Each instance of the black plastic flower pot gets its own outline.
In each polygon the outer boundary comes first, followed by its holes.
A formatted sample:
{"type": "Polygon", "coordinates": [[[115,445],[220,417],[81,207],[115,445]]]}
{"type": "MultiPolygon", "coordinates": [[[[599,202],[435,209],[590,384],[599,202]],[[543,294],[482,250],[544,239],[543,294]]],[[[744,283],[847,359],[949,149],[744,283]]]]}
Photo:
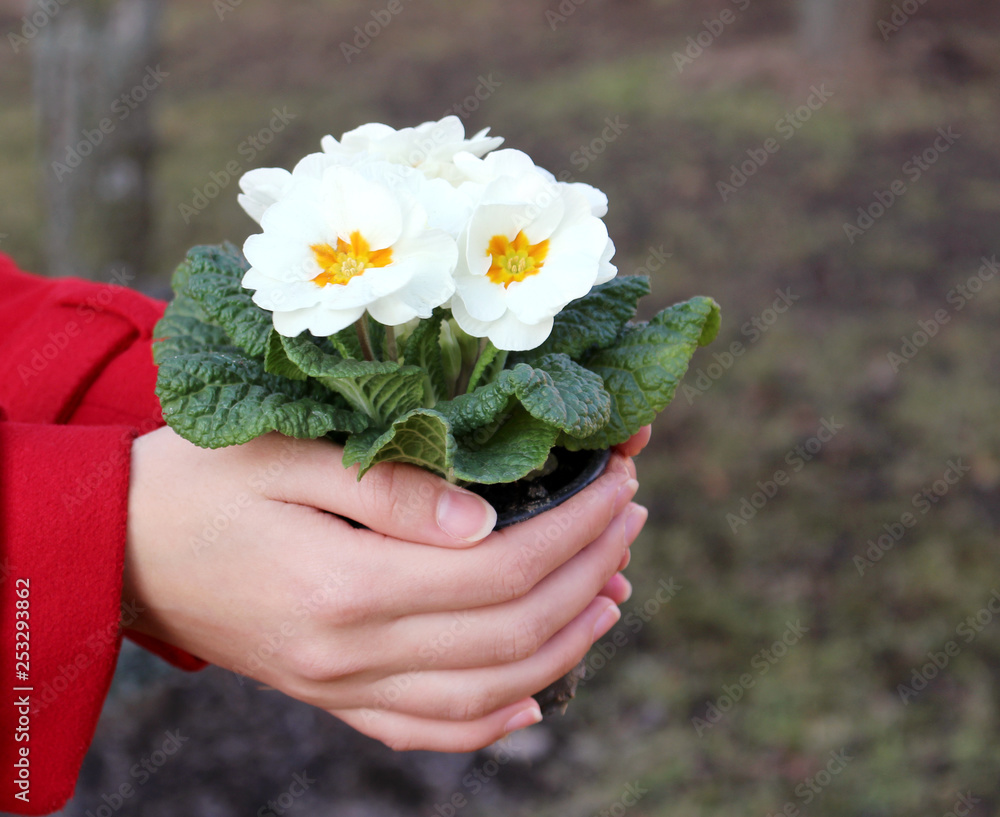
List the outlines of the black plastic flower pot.
{"type": "MultiPolygon", "coordinates": [[[[572,452],[558,447],[553,452],[557,464],[550,472],[536,478],[491,485],[467,485],[467,489],[485,498],[498,512],[497,530],[525,521],[559,505],[595,481],[606,470],[611,454],[610,449],[572,452]]],[[[565,711],[569,701],[574,697],[579,680],[583,678],[587,665],[582,660],[572,671],[533,696],[538,702],[544,716],[565,711]]]]}

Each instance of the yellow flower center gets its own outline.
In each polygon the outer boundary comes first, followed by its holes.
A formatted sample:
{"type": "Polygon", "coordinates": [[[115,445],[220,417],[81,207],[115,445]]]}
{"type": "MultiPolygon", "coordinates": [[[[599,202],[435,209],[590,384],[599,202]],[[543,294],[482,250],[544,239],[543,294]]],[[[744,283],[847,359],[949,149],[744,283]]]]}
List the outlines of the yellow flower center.
{"type": "Polygon", "coordinates": [[[384,267],[392,263],[392,249],[388,248],[372,251],[369,243],[357,230],[350,234],[350,244],[338,237],[336,249],[329,244],[316,244],[310,246],[316,260],[323,271],[311,280],[321,287],[330,284],[346,285],[353,277],[363,274],[366,269],[373,267],[384,267]]]}
{"type": "Polygon", "coordinates": [[[514,281],[522,281],[527,277],[536,274],[541,270],[548,252],[549,239],[532,245],[520,230],[512,242],[505,235],[494,235],[490,240],[486,254],[492,256],[492,263],[487,274],[492,283],[503,284],[505,289],[514,281]]]}

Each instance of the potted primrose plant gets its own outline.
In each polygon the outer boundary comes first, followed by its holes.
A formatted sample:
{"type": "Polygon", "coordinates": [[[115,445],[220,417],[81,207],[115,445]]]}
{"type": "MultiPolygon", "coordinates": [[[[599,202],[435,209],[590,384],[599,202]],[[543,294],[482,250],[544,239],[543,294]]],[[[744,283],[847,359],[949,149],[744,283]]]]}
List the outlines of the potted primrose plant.
{"type": "MultiPolygon", "coordinates": [[[[699,296],[665,309],[648,322],[634,323],[638,300],[650,290],[646,277],[616,277],[613,244],[601,219],[608,209],[605,194],[586,184],[561,182],[518,150],[496,150],[502,140],[483,131],[467,139],[460,120],[455,116],[400,130],[373,123],[322,141],[322,151],[305,156],[291,172],[274,168],[253,169],[241,178],[240,204],[261,226],[242,246],[195,247],[173,275],[174,298],[156,329],[157,392],[167,424],[192,443],[211,448],[240,444],[271,431],[299,438],[326,437],[343,445],[344,467],[359,464],[359,478],[380,461],[409,462],[478,491],[497,506],[526,492],[528,510],[499,508],[500,524],[510,524],[572,494],[601,472],[611,446],[625,441],[669,404],[695,350],[716,336],[721,315],[713,299],[699,296]]],[[[549,711],[573,697],[574,674],[536,696],[549,711]]]]}

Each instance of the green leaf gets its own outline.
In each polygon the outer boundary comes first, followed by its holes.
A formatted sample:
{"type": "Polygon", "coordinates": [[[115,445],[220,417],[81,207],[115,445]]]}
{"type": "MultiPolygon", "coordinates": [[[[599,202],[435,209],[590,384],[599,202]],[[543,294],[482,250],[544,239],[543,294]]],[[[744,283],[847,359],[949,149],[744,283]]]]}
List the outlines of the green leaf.
{"type": "Polygon", "coordinates": [[[343,460],[345,468],[359,462],[358,480],[375,464],[390,461],[411,463],[451,479],[455,442],[446,419],[434,410],[421,408],[413,411],[396,420],[387,431],[380,432],[377,428],[352,436],[345,445],[343,460]]]}
{"type": "Polygon", "coordinates": [[[476,444],[475,435],[461,440],[455,455],[454,474],[457,479],[484,484],[515,481],[542,467],[558,437],[558,430],[522,410],[517,410],[502,426],[481,445],[476,444]]]}
{"type": "Polygon", "coordinates": [[[564,434],[559,443],[571,449],[608,447],[625,441],[641,427],[651,422],[670,402],[695,350],[704,342],[709,342],[718,330],[720,316],[718,305],[711,298],[697,297],[664,310],[648,323],[625,328],[612,346],[597,351],[584,360],[584,365],[601,376],[612,401],[610,422],[597,433],[583,439],[576,439],[564,434]]]}
{"type": "Polygon", "coordinates": [[[595,433],[610,417],[610,398],[599,375],[588,371],[565,355],[550,354],[541,358],[535,366],[522,363],[501,372],[495,381],[445,403],[438,404],[437,408],[448,417],[456,432],[462,434],[494,423],[499,416],[507,412],[511,397],[515,397],[533,417],[575,436],[585,436],[595,433]]]}
{"type": "Polygon", "coordinates": [[[290,380],[266,373],[260,362],[246,357],[243,350],[234,346],[221,346],[201,351],[169,357],[160,365],[156,392],[161,404],[165,421],[182,436],[200,446],[214,448],[243,443],[271,431],[302,438],[316,438],[334,431],[356,433],[366,429],[367,419],[345,407],[341,401],[327,399],[314,385],[290,380]]]}
{"type": "MultiPolygon", "coordinates": [[[[496,361],[500,351],[493,343],[487,340],[481,351],[470,376],[468,386],[466,391],[470,393],[478,387],[487,369],[496,361]]],[[[496,367],[502,369],[504,361],[500,361],[496,367]]]]}
{"type": "Polygon", "coordinates": [[[180,287],[180,292],[196,301],[201,308],[207,320],[220,326],[234,343],[253,356],[262,356],[267,353],[272,326],[272,315],[253,303],[250,291],[243,288],[240,282],[249,267],[241,252],[230,243],[219,246],[199,246],[190,250],[175,279],[175,285],[180,287]]]}
{"type": "Polygon", "coordinates": [[[200,351],[210,347],[227,345],[231,342],[220,327],[206,323],[204,314],[196,302],[180,293],[167,307],[163,316],[154,328],[154,342],[152,347],[154,362],[159,365],[165,360],[175,356],[200,351]]]}
{"type": "Polygon", "coordinates": [[[269,339],[269,345],[264,364],[265,369],[268,373],[285,377],[291,380],[306,380],[308,376],[293,362],[289,359],[282,342],[282,336],[273,330],[269,339]]]}
{"type": "Polygon", "coordinates": [[[406,364],[419,367],[425,374],[425,384],[430,388],[431,405],[446,398],[448,393],[440,342],[441,323],[446,316],[446,310],[439,308],[434,310],[431,318],[420,321],[406,340],[403,349],[403,359],[406,364]]]}
{"type": "Polygon", "coordinates": [[[519,409],[499,430],[480,441],[473,435],[457,443],[448,420],[436,410],[420,408],[398,419],[383,433],[374,428],[353,436],[345,444],[343,462],[346,467],[359,463],[359,479],[374,465],[381,462],[404,462],[414,464],[437,473],[450,481],[489,483],[514,481],[543,466],[559,431],[519,409]]]}
{"type": "Polygon", "coordinates": [[[394,361],[347,360],[333,352],[322,349],[319,344],[308,336],[303,335],[296,338],[281,338],[281,343],[289,360],[305,374],[315,379],[328,389],[343,396],[352,407],[368,416],[376,427],[385,428],[399,417],[422,405],[424,396],[424,372],[416,366],[404,366],[394,361]]]}
{"type": "Polygon", "coordinates": [[[586,296],[570,303],[556,316],[551,334],[538,348],[516,355],[515,360],[532,364],[548,353],[564,353],[577,360],[590,349],[603,347],[612,343],[626,323],[634,317],[639,299],[649,293],[650,289],[648,278],[644,276],[623,276],[594,287],[586,296]]]}

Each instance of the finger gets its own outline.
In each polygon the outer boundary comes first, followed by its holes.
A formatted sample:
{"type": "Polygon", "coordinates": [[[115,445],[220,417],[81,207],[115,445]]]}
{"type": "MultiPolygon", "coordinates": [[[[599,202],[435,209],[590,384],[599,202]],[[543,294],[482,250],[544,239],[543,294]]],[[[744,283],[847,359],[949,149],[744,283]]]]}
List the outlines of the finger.
{"type": "Polygon", "coordinates": [[[529,698],[510,705],[476,721],[460,722],[429,719],[388,711],[366,710],[332,710],[331,713],[359,731],[382,742],[395,751],[424,750],[442,752],[470,752],[486,747],[514,731],[541,721],[542,717],[538,703],[529,698]]]}
{"type": "Polygon", "coordinates": [[[566,625],[580,615],[600,594],[615,601],[626,599],[628,582],[622,577],[616,582],[612,580],[630,541],[626,536],[638,534],[631,517],[642,512],[639,506],[631,506],[618,516],[596,540],[538,584],[527,596],[510,602],[461,613],[415,616],[397,622],[385,643],[387,661],[378,668],[384,672],[398,672],[412,664],[415,655],[421,657],[423,667],[439,670],[481,667],[513,663],[530,657],[566,625]]]}
{"type": "Polygon", "coordinates": [[[651,436],[651,426],[648,425],[643,427],[634,435],[628,440],[621,444],[616,446],[616,450],[629,457],[637,456],[646,446],[650,440],[651,436]]]}
{"type": "Polygon", "coordinates": [[[339,602],[364,614],[357,622],[339,622],[345,624],[400,618],[419,613],[458,612],[507,602],[527,595],[534,586],[600,536],[613,518],[630,500],[638,485],[618,474],[606,474],[560,506],[527,521],[495,533],[474,548],[455,550],[423,547],[361,531],[338,532],[340,539],[334,555],[342,566],[346,564],[379,576],[378,594],[369,588],[365,599],[351,601],[352,588],[370,587],[370,583],[358,582],[347,587],[339,602]]]}
{"type": "Polygon", "coordinates": [[[617,604],[620,605],[628,601],[632,594],[632,584],[620,573],[616,573],[606,584],[601,590],[599,595],[610,599],[617,604]]]}
{"type": "Polygon", "coordinates": [[[383,679],[372,687],[371,693],[374,701],[386,701],[393,697],[392,712],[443,721],[476,721],[540,691],[572,670],[586,654],[595,641],[603,636],[620,618],[620,612],[611,600],[600,597],[593,600],[584,612],[563,629],[540,650],[525,660],[499,667],[486,667],[454,670],[428,671],[383,679]]]}
{"type": "Polygon", "coordinates": [[[358,482],[358,465],[345,470],[341,462],[342,449],[330,443],[303,440],[295,463],[268,486],[269,498],[313,506],[352,520],[374,531],[411,542],[444,547],[467,547],[480,541],[492,531],[496,522],[496,512],[484,499],[418,467],[403,463],[378,463],[358,482]]]}

